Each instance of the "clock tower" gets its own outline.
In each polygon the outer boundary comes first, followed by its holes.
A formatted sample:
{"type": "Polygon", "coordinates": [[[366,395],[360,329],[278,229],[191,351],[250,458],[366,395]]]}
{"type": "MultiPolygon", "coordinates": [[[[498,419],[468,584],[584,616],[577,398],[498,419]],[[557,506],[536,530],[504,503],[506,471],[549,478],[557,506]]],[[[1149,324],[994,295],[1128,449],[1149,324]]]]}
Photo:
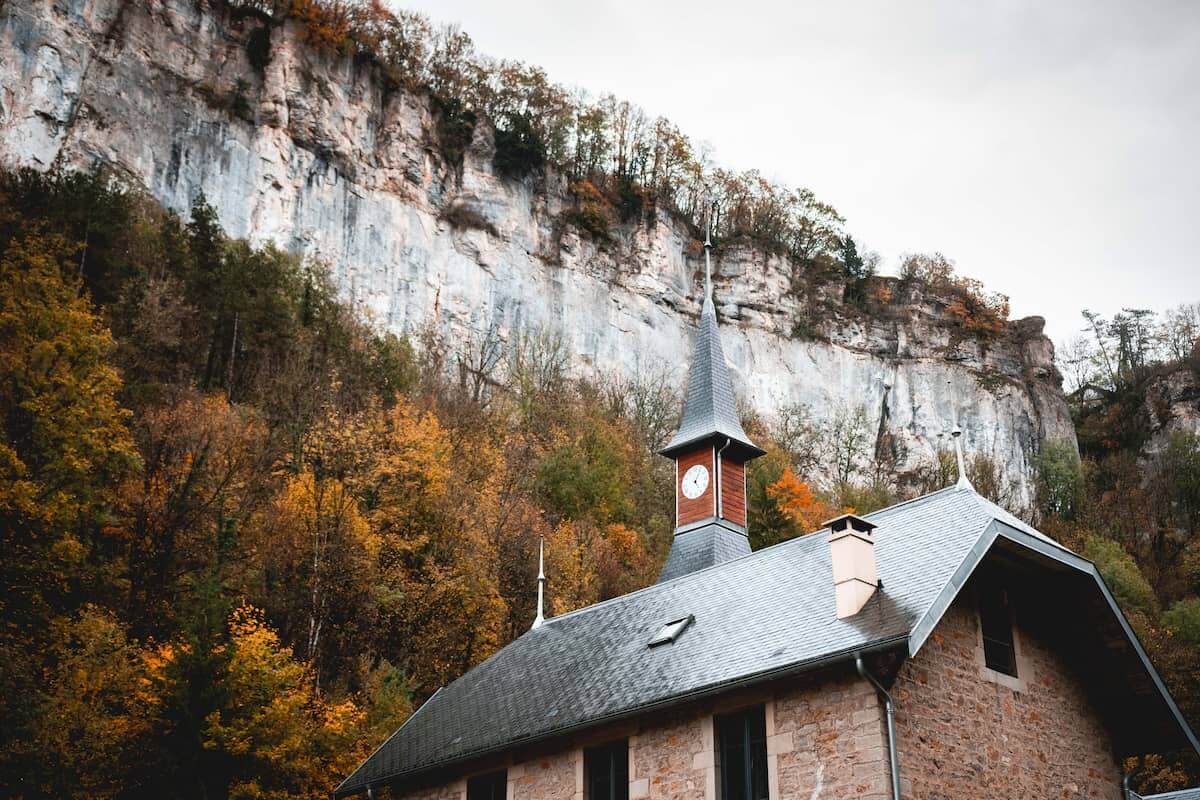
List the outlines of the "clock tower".
{"type": "Polygon", "coordinates": [[[747,536],[747,517],[745,463],[765,453],[748,439],[738,415],[729,372],[724,356],[711,290],[710,239],[705,239],[705,294],[692,354],[684,412],[679,429],[661,454],[675,460],[676,526],[671,550],[658,580],[662,582],[751,552],[747,536]]]}

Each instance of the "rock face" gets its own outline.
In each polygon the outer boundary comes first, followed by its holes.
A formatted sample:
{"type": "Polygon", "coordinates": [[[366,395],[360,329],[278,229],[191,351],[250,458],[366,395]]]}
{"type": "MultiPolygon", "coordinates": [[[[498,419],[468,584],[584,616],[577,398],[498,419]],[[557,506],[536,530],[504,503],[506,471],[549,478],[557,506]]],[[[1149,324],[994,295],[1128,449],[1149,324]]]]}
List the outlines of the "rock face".
{"type": "MultiPolygon", "coordinates": [[[[492,170],[491,135],[481,124],[460,166],[448,164],[439,152],[436,123],[426,97],[385,90],[369,63],[312,52],[288,25],[270,28],[270,61],[260,73],[249,63],[247,43],[263,21],[233,14],[208,0],[7,0],[0,9],[0,163],[8,167],[91,169],[101,165],[150,191],[162,204],[185,215],[202,191],[231,235],[279,245],[329,262],[344,293],[381,325],[408,332],[432,322],[453,343],[492,335],[510,343],[524,332],[549,331],[561,337],[577,374],[651,375],[665,370],[682,384],[703,282],[689,229],[664,213],[622,227],[603,243],[561,221],[571,201],[562,178],[506,182],[492,170]]],[[[1043,441],[1075,439],[1040,319],[1016,321],[989,344],[955,336],[937,297],[915,297],[884,320],[840,312],[824,326],[828,341],[793,337],[799,302],[788,293],[794,267],[783,258],[735,245],[718,254],[713,282],[727,351],[743,401],[768,417],[786,404],[805,402],[818,418],[861,404],[903,468],[928,462],[957,412],[968,452],[984,452],[1001,464],[1023,503],[1030,501],[1030,460],[1043,441]]]]}
{"type": "Polygon", "coordinates": [[[1153,456],[1166,449],[1172,436],[1178,434],[1200,435],[1200,377],[1194,369],[1181,365],[1175,369],[1153,377],[1147,382],[1141,411],[1145,426],[1150,435],[1142,450],[1143,456],[1153,456]]]}

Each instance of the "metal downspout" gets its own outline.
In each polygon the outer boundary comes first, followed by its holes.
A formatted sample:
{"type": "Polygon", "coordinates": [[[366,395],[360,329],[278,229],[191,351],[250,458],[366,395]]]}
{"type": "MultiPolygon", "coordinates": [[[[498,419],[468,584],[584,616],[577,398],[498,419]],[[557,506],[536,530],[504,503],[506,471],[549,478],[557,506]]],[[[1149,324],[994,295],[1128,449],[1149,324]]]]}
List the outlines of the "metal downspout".
{"type": "Polygon", "coordinates": [[[855,662],[858,673],[872,684],[884,702],[886,720],[888,744],[888,751],[893,800],[901,800],[901,795],[898,754],[896,747],[896,738],[894,716],[894,704],[891,695],[882,685],[865,667],[861,654],[855,654],[855,662]]]}
{"type": "Polygon", "coordinates": [[[725,449],[731,444],[731,438],[727,437],[725,443],[716,452],[716,463],[715,467],[716,475],[714,481],[717,499],[717,515],[718,519],[723,519],[723,507],[722,454],[725,449]]]}

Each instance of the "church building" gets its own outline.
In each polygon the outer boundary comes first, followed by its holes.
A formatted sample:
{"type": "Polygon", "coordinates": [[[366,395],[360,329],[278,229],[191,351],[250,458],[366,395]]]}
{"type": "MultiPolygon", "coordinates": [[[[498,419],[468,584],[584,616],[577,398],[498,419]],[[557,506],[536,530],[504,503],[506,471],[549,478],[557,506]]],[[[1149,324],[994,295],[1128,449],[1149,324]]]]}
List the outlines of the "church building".
{"type": "Polygon", "coordinates": [[[752,552],[747,537],[746,468],[763,451],[751,442],[740,421],[707,279],[680,428],[662,453],[675,462],[676,530],[668,558],[655,585],[553,618],[539,617],[530,630],[433,696],[337,788],[334,796],[426,800],[816,800],[820,798],[1124,798],[1122,759],[1148,753],[1200,747],[1095,566],[976,493],[961,473],[958,484],[867,515],[841,515],[813,534],[752,552]]]}

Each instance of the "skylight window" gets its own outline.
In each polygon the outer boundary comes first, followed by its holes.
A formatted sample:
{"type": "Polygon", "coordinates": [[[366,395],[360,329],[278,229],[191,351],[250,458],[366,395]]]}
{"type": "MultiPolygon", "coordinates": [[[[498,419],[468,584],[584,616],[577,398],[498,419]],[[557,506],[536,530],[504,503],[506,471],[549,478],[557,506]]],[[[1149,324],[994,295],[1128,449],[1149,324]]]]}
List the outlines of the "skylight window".
{"type": "Polygon", "coordinates": [[[648,646],[653,647],[674,642],[695,619],[693,615],[688,616],[665,623],[654,636],[648,641],[648,646]]]}

